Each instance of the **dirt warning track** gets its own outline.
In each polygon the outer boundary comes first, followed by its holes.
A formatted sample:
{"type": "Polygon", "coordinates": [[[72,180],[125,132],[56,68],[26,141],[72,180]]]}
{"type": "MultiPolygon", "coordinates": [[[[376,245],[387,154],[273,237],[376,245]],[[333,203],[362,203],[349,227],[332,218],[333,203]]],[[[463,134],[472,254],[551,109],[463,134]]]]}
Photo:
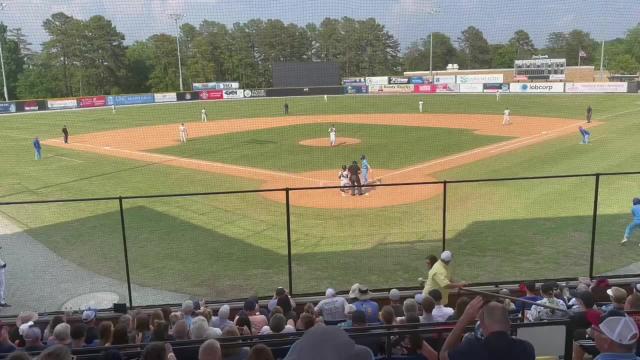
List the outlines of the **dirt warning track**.
{"type": "MultiPolygon", "coordinates": [[[[374,168],[369,177],[376,183],[397,183],[435,181],[433,174],[448,169],[509,152],[527,146],[569,134],[576,134],[579,125],[586,125],[582,121],[565,119],[512,116],[513,125],[502,126],[502,116],[467,114],[368,114],[364,115],[331,115],[244,119],[186,123],[190,138],[213,136],[229,133],[313,123],[351,123],[470,129],[479,134],[509,136],[513,139],[433,160],[401,169],[389,170],[374,168]]],[[[61,139],[48,139],[44,144],[147,162],[261,180],[263,188],[338,186],[337,169],[301,173],[290,173],[153,153],[148,150],[179,144],[178,123],[116,130],[72,136],[70,144],[64,144],[61,139]]],[[[291,205],[318,208],[370,208],[411,203],[435,196],[443,190],[441,185],[388,187],[365,187],[365,196],[351,196],[336,189],[297,191],[291,191],[291,205]]],[[[284,198],[281,193],[262,193],[265,197],[282,202],[284,198]]],[[[314,144],[320,140],[311,139],[314,144]]],[[[596,121],[589,126],[597,126],[596,121]]],[[[342,142],[338,135],[338,143],[342,142]]]]}

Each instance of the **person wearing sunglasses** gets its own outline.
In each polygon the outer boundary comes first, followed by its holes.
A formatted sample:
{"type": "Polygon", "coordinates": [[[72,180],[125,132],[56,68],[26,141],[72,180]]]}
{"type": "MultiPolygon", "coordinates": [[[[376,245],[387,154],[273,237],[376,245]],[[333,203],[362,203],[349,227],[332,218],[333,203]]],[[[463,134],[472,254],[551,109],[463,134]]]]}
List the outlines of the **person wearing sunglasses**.
{"type": "Polygon", "coordinates": [[[636,347],[638,342],[639,334],[638,326],[633,319],[621,311],[615,310],[611,310],[598,318],[593,316],[591,320],[592,325],[587,332],[589,336],[593,339],[600,354],[593,359],[596,360],[619,360],[623,359],[628,360],[640,360],[635,354],[636,347]]]}

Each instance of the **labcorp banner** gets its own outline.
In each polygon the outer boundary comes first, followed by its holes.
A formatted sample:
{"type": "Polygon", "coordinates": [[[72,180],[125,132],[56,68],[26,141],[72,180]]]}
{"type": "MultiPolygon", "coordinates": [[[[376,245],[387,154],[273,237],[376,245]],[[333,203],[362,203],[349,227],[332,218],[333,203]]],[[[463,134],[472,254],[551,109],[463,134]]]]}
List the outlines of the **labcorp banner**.
{"type": "Polygon", "coordinates": [[[154,96],[154,102],[157,103],[172,102],[176,102],[177,100],[177,94],[175,93],[155,93],[154,96]]]}
{"type": "Polygon", "coordinates": [[[603,82],[601,83],[566,83],[565,92],[570,93],[595,93],[614,92],[618,92],[622,93],[627,92],[627,82],[603,82]]]}
{"type": "Polygon", "coordinates": [[[564,92],[564,83],[511,83],[509,89],[510,92],[529,93],[560,93],[564,92]]]}
{"type": "Polygon", "coordinates": [[[366,80],[366,84],[370,86],[373,85],[387,85],[388,83],[389,78],[387,77],[367,77],[366,80]]]}
{"type": "Polygon", "coordinates": [[[61,109],[72,109],[77,107],[77,100],[75,99],[61,99],[59,100],[49,100],[47,101],[47,105],[48,109],[58,110],[61,109]]]}
{"type": "Polygon", "coordinates": [[[242,89],[237,89],[235,90],[224,90],[223,94],[223,98],[226,99],[240,99],[244,98],[244,90],[242,89]]]}
{"type": "Polygon", "coordinates": [[[474,84],[481,83],[479,84],[488,83],[503,83],[503,74],[476,74],[472,75],[457,75],[456,82],[460,84],[474,84]]]}

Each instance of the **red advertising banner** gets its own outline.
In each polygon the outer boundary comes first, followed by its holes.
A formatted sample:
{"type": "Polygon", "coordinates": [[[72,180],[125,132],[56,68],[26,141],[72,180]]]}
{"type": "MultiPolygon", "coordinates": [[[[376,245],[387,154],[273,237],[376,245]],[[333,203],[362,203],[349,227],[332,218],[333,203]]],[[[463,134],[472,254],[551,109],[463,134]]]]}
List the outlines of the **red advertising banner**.
{"type": "Polygon", "coordinates": [[[516,81],[528,81],[528,76],[524,75],[517,75],[513,77],[513,80],[516,81]]]}
{"type": "Polygon", "coordinates": [[[222,90],[205,90],[199,92],[199,98],[202,100],[219,100],[223,99],[224,95],[224,91],[222,90]]]}
{"type": "Polygon", "coordinates": [[[24,108],[25,112],[34,111],[38,111],[38,105],[37,101],[28,101],[24,103],[24,108]]]}
{"type": "Polygon", "coordinates": [[[100,107],[105,106],[106,106],[107,102],[106,96],[96,96],[92,97],[86,97],[78,98],[78,104],[80,108],[100,107]]]}
{"type": "Polygon", "coordinates": [[[418,84],[414,85],[414,93],[430,94],[430,93],[453,92],[457,92],[457,88],[449,84],[445,83],[441,83],[439,84],[418,84]]]}

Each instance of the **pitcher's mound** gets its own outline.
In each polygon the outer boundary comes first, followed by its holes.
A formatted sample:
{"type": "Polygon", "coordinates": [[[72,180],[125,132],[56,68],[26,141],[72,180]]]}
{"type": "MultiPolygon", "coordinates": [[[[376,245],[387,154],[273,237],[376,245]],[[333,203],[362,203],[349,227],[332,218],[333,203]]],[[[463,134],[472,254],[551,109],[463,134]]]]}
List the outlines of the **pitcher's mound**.
{"type": "MultiPolygon", "coordinates": [[[[314,139],[310,139],[304,140],[299,142],[300,145],[310,146],[323,147],[329,147],[330,143],[328,138],[318,138],[314,139]]],[[[338,137],[336,140],[336,146],[341,146],[345,145],[358,144],[362,140],[354,138],[338,137]]]]}

